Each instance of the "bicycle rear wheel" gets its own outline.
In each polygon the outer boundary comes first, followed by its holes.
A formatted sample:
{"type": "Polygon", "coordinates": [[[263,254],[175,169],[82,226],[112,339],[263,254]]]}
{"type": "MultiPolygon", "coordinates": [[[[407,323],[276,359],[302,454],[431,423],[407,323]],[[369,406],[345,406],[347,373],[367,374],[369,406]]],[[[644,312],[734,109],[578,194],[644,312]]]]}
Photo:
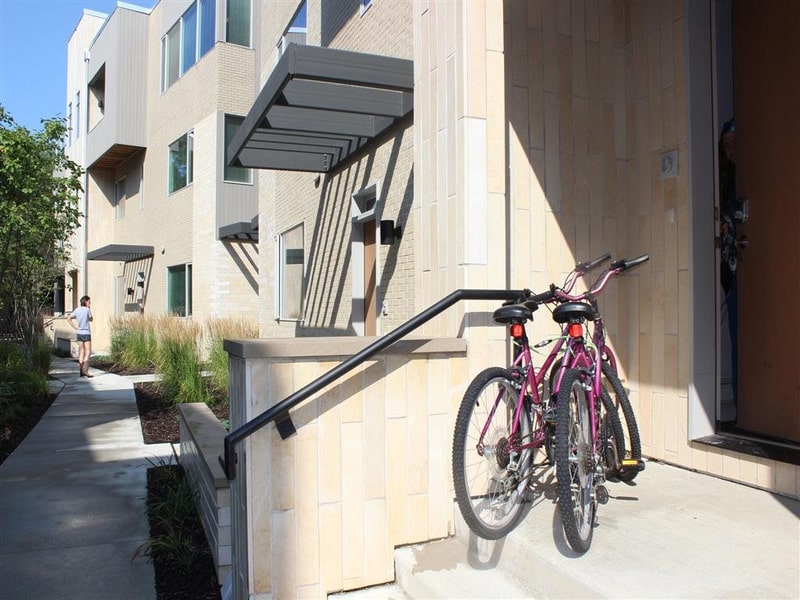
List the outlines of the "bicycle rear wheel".
{"type": "Polygon", "coordinates": [[[521,444],[531,442],[531,424],[529,407],[523,404],[517,431],[512,435],[514,416],[520,396],[519,384],[508,370],[500,368],[488,368],[476,376],[465,392],[456,420],[452,452],[454,486],[457,503],[465,521],[472,531],[483,538],[494,540],[504,536],[517,525],[523,514],[525,495],[533,457],[533,449],[520,449],[521,444]]]}
{"type": "MultiPolygon", "coordinates": [[[[616,372],[609,362],[602,361],[602,373],[604,380],[604,387],[610,387],[614,394],[614,398],[621,414],[619,418],[624,420],[623,430],[627,432],[627,439],[625,445],[625,451],[620,457],[639,461],[642,457],[640,436],[634,411],[627,393],[616,372]]],[[[621,481],[630,482],[638,475],[638,468],[621,469],[617,476],[621,481]]]]}
{"type": "Polygon", "coordinates": [[[558,501],[565,536],[570,547],[577,552],[584,553],[589,549],[592,539],[596,507],[595,490],[595,473],[593,457],[593,437],[587,395],[584,385],[586,377],[580,370],[570,369],[565,372],[557,399],[556,440],[556,466],[558,501]]]}

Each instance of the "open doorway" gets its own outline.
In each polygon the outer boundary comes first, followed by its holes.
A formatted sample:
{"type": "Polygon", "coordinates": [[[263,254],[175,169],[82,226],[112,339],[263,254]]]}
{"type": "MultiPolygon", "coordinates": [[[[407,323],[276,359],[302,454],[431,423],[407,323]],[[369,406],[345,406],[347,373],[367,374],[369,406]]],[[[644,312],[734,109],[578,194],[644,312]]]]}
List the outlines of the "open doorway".
{"type": "MultiPolygon", "coordinates": [[[[766,3],[755,0],[715,0],[715,135],[720,142],[726,129],[735,131],[735,204],[728,214],[735,215],[735,279],[731,292],[717,285],[719,340],[719,397],[717,419],[720,431],[770,440],[777,443],[800,444],[800,388],[792,375],[798,364],[790,348],[800,336],[800,322],[792,310],[800,293],[800,177],[798,140],[800,136],[800,82],[794,74],[800,72],[800,56],[794,40],[796,26],[800,21],[800,4],[792,0],[776,0],[766,3]]],[[[725,204],[719,184],[716,207],[718,280],[723,279],[725,263],[722,256],[725,204]]],[[[719,154],[718,171],[724,159],[719,154]]]]}

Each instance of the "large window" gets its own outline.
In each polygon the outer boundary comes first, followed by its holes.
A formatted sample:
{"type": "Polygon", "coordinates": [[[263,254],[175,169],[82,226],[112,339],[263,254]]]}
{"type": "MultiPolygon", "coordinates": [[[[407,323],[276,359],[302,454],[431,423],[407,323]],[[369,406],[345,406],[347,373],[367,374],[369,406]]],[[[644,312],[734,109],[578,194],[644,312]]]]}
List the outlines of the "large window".
{"type": "Polygon", "coordinates": [[[168,192],[171,193],[183,188],[192,183],[193,179],[193,142],[194,136],[193,132],[189,132],[174,142],[169,147],[168,158],[169,162],[168,169],[168,192]]]}
{"type": "Polygon", "coordinates": [[[250,43],[251,17],[251,0],[227,0],[226,5],[227,14],[226,31],[226,41],[231,43],[249,47],[250,43]]]}
{"type": "Polygon", "coordinates": [[[228,182],[245,183],[252,184],[252,170],[248,168],[232,166],[228,166],[229,157],[228,154],[228,147],[244,119],[243,117],[229,115],[225,115],[224,132],[224,180],[228,182]]]}
{"type": "Polygon", "coordinates": [[[215,17],[216,5],[215,0],[197,0],[191,4],[179,20],[162,39],[161,50],[162,55],[161,64],[161,91],[167,90],[181,76],[214,46],[215,40],[215,17]]]}
{"type": "Polygon", "coordinates": [[[279,276],[277,280],[278,289],[276,295],[279,303],[278,310],[279,318],[287,320],[302,320],[303,314],[303,288],[304,266],[304,228],[301,224],[279,235],[279,276]]]}
{"type": "Polygon", "coordinates": [[[182,265],[172,266],[167,268],[167,312],[175,316],[187,317],[192,315],[192,264],[184,264],[182,265]]]}

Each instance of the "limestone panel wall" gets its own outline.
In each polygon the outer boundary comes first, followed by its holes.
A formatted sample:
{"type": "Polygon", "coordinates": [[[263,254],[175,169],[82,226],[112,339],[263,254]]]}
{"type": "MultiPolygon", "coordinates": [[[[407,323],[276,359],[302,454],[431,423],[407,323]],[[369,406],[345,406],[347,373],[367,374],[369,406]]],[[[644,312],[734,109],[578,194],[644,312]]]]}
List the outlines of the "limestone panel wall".
{"type": "MultiPolygon", "coordinates": [[[[692,347],[692,328],[713,326],[707,323],[693,323],[691,276],[695,253],[713,252],[711,231],[707,247],[692,249],[689,183],[686,47],[687,25],[683,2],[505,2],[506,106],[508,118],[510,286],[543,289],[549,282],[559,283],[576,262],[610,251],[616,258],[648,253],[652,260],[629,275],[612,283],[600,298],[611,344],[615,350],[638,417],[644,455],[797,496],[800,470],[795,466],[689,442],[687,429],[692,347]],[[679,169],[675,177],[661,177],[660,166],[663,153],[677,150],[679,169]]],[[[544,335],[553,325],[540,317],[535,331],[544,335]]],[[[711,199],[695,198],[693,202],[706,202],[712,211],[711,199]]]]}
{"type": "MultiPolygon", "coordinates": [[[[354,589],[394,580],[393,551],[396,546],[441,538],[454,534],[453,494],[450,471],[450,427],[465,385],[465,341],[440,339],[420,345],[402,344],[356,368],[290,412],[298,433],[283,441],[272,424],[238,446],[237,476],[232,483],[234,598],[271,596],[278,598],[325,598],[329,592],[354,589]]],[[[288,342],[272,340],[226,344],[232,360],[231,427],[235,428],[320,377],[365,346],[363,339],[350,337],[288,342]]]]}

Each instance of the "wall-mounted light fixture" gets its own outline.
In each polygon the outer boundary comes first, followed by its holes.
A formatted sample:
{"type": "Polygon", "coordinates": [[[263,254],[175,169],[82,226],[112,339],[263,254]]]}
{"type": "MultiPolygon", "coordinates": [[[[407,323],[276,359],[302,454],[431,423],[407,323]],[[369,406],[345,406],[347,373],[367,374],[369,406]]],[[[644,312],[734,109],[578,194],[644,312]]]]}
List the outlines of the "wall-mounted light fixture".
{"type": "Polygon", "coordinates": [[[128,287],[127,289],[127,293],[130,297],[131,296],[134,294],[134,289],[130,287],[128,287]]]}
{"type": "Polygon", "coordinates": [[[401,238],[402,230],[400,226],[395,227],[395,224],[393,220],[382,220],[380,223],[380,243],[383,245],[391,245],[401,238]]]}

